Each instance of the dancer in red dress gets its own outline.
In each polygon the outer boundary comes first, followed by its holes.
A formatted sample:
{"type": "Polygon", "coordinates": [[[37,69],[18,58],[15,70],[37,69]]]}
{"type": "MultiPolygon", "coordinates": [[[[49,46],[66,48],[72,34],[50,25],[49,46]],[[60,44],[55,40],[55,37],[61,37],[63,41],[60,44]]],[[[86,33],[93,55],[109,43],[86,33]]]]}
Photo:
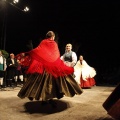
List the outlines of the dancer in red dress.
{"type": "Polygon", "coordinates": [[[69,97],[73,97],[76,93],[76,95],[80,95],[83,92],[80,86],[79,85],[72,76],[72,74],[74,71],[73,67],[70,67],[66,66],[60,58],[60,54],[57,43],[54,41],[55,37],[55,35],[53,31],[49,31],[46,35],[46,39],[42,40],[42,42],[34,49],[26,53],[30,55],[31,60],[28,68],[26,73],[28,74],[28,77],[26,82],[19,92],[18,95],[18,97],[23,98],[27,97],[31,100],[35,99],[36,100],[48,101],[54,98],[58,98],[59,99],[63,97],[64,95],[69,97]]]}
{"type": "Polygon", "coordinates": [[[26,53],[22,53],[18,54],[14,57],[19,61],[19,65],[21,66],[21,71],[23,75],[23,79],[24,83],[26,82],[27,78],[26,70],[27,70],[29,65],[31,61],[31,57],[26,53]]]}
{"type": "Polygon", "coordinates": [[[94,77],[96,74],[96,72],[94,68],[88,65],[86,61],[84,60],[82,55],[81,54],[77,63],[74,67],[75,80],[79,83],[82,88],[89,88],[95,85],[95,81],[94,77]]]}

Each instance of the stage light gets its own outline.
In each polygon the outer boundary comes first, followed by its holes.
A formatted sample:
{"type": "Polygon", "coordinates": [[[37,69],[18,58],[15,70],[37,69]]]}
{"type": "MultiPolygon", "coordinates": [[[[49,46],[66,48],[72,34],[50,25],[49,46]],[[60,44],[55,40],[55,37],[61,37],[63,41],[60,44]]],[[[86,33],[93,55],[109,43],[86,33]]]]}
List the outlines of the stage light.
{"type": "Polygon", "coordinates": [[[20,1],[18,0],[13,0],[13,3],[16,4],[20,1]]]}
{"type": "MultiPolygon", "coordinates": [[[[4,50],[5,50],[6,42],[6,35],[7,37],[6,33],[7,29],[6,30],[7,26],[6,28],[7,24],[6,22],[7,20],[7,16],[6,18],[7,12],[7,6],[6,8],[4,3],[2,6],[4,5],[4,13],[3,22],[2,33],[0,41],[0,48],[4,50]]],[[[12,6],[20,11],[24,12],[28,12],[29,10],[28,6],[27,8],[26,6],[25,8],[21,6],[20,8],[19,4],[18,6],[19,0],[1,0],[5,2],[2,2],[8,4],[12,6]]],[[[1,8],[1,7],[0,6],[0,8],[1,8]]]]}
{"type": "Polygon", "coordinates": [[[29,10],[28,6],[27,8],[26,6],[24,9],[25,12],[28,12],[29,10]]]}

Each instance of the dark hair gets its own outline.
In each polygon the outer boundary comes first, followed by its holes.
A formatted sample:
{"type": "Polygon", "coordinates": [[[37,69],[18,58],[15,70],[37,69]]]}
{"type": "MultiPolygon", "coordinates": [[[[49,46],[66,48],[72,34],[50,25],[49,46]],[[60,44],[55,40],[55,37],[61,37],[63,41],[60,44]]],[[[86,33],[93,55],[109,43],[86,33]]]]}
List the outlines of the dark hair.
{"type": "Polygon", "coordinates": [[[48,31],[46,35],[46,38],[49,38],[56,35],[55,34],[53,31],[48,31]]]}

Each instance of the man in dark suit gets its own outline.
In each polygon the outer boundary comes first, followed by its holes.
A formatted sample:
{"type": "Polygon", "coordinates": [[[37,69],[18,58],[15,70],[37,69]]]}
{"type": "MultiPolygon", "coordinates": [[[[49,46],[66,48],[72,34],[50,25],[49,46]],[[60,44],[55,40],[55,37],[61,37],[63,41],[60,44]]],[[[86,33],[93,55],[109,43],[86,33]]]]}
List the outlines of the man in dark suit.
{"type": "Polygon", "coordinates": [[[6,75],[7,82],[7,86],[12,87],[13,87],[12,84],[13,81],[15,76],[17,67],[18,65],[17,60],[14,55],[15,54],[11,53],[9,58],[8,58],[6,63],[7,65],[7,77],[6,75]]]}

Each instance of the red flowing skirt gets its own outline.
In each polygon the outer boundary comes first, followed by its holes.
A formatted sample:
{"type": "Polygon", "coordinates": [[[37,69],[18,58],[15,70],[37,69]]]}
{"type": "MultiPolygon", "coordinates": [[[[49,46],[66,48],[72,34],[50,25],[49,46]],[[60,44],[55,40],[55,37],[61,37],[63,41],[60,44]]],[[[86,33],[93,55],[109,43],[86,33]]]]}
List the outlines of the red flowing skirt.
{"type": "Polygon", "coordinates": [[[88,81],[83,80],[81,76],[80,81],[80,87],[83,88],[88,88],[93,86],[97,83],[95,83],[95,79],[93,78],[89,78],[85,79],[88,81]]]}

